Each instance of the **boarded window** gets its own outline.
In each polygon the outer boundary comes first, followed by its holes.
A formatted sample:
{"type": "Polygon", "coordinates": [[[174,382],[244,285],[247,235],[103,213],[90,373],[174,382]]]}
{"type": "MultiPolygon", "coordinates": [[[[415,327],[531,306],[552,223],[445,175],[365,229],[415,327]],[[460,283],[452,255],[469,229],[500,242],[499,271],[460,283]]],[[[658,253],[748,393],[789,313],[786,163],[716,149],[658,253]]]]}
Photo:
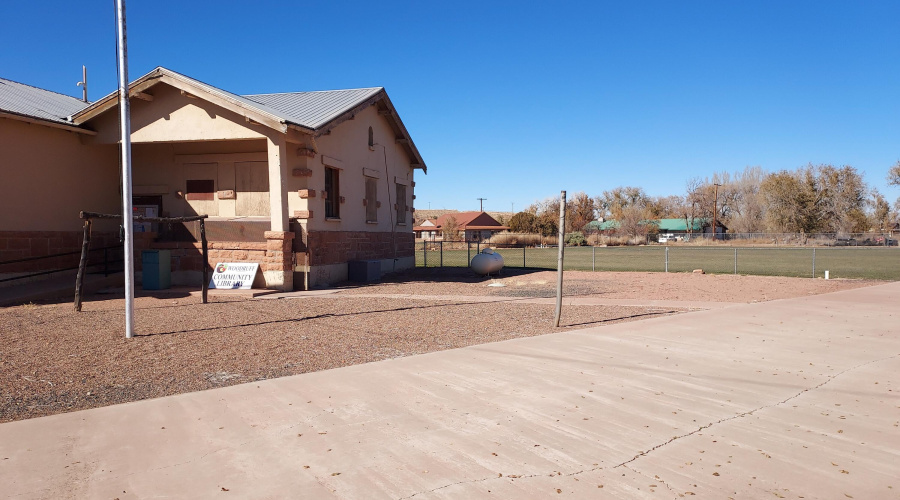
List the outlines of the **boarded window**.
{"type": "Polygon", "coordinates": [[[242,162],[235,164],[235,183],[236,191],[235,214],[239,216],[270,216],[270,208],[268,166],[266,162],[242,162]]]}
{"type": "Polygon", "coordinates": [[[377,179],[370,177],[365,177],[365,184],[366,218],[366,222],[377,222],[377,179]]]}
{"type": "Polygon", "coordinates": [[[396,186],[396,198],[397,224],[405,224],[407,220],[406,213],[407,213],[406,192],[406,186],[398,183],[396,186]]]}
{"type": "Polygon", "coordinates": [[[325,218],[340,218],[339,187],[339,170],[334,168],[326,167],[325,170],[325,218]]]}
{"type": "Polygon", "coordinates": [[[214,180],[187,180],[186,183],[185,199],[190,200],[215,200],[215,187],[214,180]]]}

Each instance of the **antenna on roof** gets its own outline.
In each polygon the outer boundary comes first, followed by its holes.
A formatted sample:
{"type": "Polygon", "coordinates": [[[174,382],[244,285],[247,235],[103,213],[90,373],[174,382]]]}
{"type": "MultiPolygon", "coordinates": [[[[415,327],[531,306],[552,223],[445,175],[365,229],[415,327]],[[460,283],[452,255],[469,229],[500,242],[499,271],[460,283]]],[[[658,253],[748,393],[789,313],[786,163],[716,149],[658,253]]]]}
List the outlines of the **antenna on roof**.
{"type": "Polygon", "coordinates": [[[77,85],[83,87],[83,100],[86,104],[88,102],[87,83],[86,66],[82,65],[83,72],[83,76],[82,81],[78,82],[77,85]]]}

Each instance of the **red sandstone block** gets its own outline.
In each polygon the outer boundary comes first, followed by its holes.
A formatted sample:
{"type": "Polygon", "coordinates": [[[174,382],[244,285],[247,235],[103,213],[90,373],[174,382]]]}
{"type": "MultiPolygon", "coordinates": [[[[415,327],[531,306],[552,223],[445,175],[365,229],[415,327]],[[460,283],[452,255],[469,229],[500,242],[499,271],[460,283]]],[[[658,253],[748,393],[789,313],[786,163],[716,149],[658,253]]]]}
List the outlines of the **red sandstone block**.
{"type": "Polygon", "coordinates": [[[49,254],[49,240],[46,238],[33,238],[29,240],[30,245],[30,249],[31,255],[36,256],[46,255],[49,254]]]}
{"type": "Polygon", "coordinates": [[[295,237],[295,233],[288,231],[264,231],[264,237],[268,240],[290,240],[295,237]]]}
{"type": "Polygon", "coordinates": [[[11,250],[26,250],[30,249],[30,239],[12,238],[7,240],[7,248],[11,250]]]}

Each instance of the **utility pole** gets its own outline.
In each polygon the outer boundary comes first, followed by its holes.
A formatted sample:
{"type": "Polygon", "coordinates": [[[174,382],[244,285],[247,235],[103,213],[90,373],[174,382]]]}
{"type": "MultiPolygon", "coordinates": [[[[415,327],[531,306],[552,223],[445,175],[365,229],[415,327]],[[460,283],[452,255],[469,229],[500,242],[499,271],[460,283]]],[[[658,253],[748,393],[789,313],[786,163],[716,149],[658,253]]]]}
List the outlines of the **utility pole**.
{"type": "Polygon", "coordinates": [[[478,198],[478,199],[480,202],[480,211],[483,212],[483,201],[485,201],[488,199],[484,198],[478,198]]]}
{"type": "Polygon", "coordinates": [[[712,228],[713,240],[717,240],[717,199],[718,187],[723,186],[720,184],[714,182],[715,190],[714,210],[713,215],[713,226],[712,228]]]}

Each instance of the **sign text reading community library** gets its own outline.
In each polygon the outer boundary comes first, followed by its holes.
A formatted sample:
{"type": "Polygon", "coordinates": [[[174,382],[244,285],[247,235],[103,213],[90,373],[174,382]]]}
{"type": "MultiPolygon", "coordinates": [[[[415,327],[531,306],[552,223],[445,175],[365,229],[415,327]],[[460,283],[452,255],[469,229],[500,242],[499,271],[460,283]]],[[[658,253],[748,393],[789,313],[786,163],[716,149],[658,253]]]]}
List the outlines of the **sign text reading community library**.
{"type": "Polygon", "coordinates": [[[208,288],[227,289],[250,289],[253,282],[259,266],[259,263],[217,263],[208,288]]]}

